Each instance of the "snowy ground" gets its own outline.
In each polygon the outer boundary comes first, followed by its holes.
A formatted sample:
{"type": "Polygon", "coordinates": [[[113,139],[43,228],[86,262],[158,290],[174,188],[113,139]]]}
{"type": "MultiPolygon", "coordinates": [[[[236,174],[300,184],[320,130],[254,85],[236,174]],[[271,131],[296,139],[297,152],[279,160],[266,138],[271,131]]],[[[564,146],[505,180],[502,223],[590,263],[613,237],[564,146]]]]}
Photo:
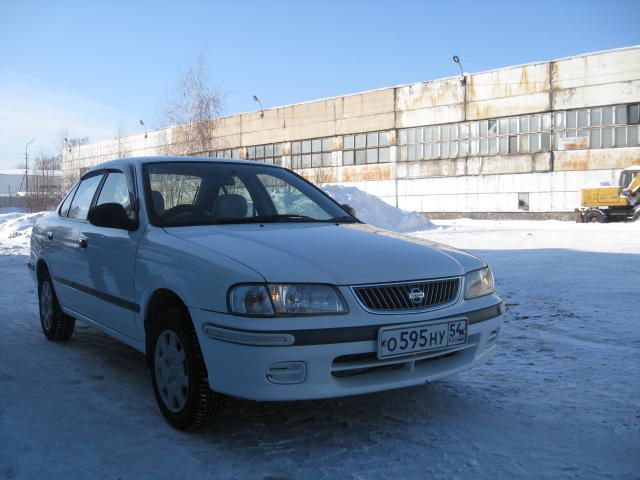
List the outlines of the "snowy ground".
{"type": "Polygon", "coordinates": [[[584,225],[558,222],[486,222],[466,220],[436,223],[437,229],[415,234],[478,252],[494,266],[499,291],[509,305],[496,357],[482,367],[430,385],[351,398],[309,402],[267,403],[233,400],[217,423],[203,433],[183,434],[168,427],[155,406],[143,356],[92,329],[79,325],[71,341],[62,345],[46,341],[39,328],[35,292],[23,256],[27,236],[9,238],[5,213],[0,214],[0,264],[0,478],[82,478],[135,479],[139,478],[294,479],[369,479],[396,478],[523,479],[527,478],[570,479],[640,478],[640,224],[584,225]]]}

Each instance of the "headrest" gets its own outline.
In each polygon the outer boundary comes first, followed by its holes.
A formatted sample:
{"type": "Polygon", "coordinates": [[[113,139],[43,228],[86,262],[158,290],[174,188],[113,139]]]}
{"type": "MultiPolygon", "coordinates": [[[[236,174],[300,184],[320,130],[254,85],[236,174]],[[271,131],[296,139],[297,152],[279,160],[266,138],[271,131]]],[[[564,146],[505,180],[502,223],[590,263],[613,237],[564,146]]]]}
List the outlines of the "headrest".
{"type": "Polygon", "coordinates": [[[246,200],[243,196],[235,194],[226,194],[218,197],[214,207],[214,216],[220,219],[229,218],[245,218],[248,209],[246,200]]]}
{"type": "Polygon", "coordinates": [[[160,214],[164,213],[165,209],[165,203],[164,198],[161,192],[153,190],[152,191],[152,198],[154,206],[156,213],[160,214]]]}

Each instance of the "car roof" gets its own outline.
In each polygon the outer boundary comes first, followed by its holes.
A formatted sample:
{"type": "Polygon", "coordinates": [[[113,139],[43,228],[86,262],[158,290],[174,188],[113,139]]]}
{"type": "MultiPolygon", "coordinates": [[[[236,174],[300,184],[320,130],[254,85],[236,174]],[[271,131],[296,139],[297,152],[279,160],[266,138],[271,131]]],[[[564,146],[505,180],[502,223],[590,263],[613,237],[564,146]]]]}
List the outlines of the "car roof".
{"type": "Polygon", "coordinates": [[[131,157],[113,160],[105,162],[92,166],[87,172],[112,168],[121,168],[128,165],[139,166],[143,164],[150,163],[181,162],[210,162],[229,163],[255,165],[267,166],[277,168],[281,167],[249,160],[245,160],[216,157],[179,156],[146,156],[144,157],[131,157]]]}

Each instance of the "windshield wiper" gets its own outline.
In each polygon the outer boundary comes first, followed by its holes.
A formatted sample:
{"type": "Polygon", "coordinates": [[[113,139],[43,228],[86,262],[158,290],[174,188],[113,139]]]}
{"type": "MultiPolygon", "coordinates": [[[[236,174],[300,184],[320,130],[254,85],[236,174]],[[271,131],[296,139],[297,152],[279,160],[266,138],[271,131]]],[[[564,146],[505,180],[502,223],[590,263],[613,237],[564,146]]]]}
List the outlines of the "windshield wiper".
{"type": "Polygon", "coordinates": [[[339,216],[331,218],[329,221],[333,223],[359,223],[359,221],[354,217],[350,215],[345,215],[343,216],[339,216]]]}
{"type": "Polygon", "coordinates": [[[321,220],[302,215],[284,214],[277,214],[275,215],[270,215],[236,218],[223,218],[218,220],[217,223],[224,224],[259,223],[293,222],[320,222],[331,221],[329,220],[321,220]]]}

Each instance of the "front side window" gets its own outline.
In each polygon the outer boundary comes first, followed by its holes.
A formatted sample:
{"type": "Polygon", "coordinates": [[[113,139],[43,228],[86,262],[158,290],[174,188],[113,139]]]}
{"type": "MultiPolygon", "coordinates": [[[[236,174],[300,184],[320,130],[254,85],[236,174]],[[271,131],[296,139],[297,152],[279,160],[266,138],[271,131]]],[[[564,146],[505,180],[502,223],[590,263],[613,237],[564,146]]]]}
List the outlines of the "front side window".
{"type": "Polygon", "coordinates": [[[87,215],[97,188],[103,176],[104,175],[95,175],[83,180],[79,185],[68,212],[68,217],[80,220],[85,220],[87,215]]]}
{"type": "Polygon", "coordinates": [[[253,165],[233,164],[214,162],[181,162],[150,163],[144,166],[145,195],[151,224],[162,227],[243,223],[306,222],[352,222],[357,221],[332,200],[308,182],[287,170],[257,164],[253,165]]]}
{"type": "Polygon", "coordinates": [[[122,205],[125,209],[129,218],[133,218],[133,211],[131,203],[127,179],[125,175],[121,172],[109,172],[98,197],[96,205],[101,205],[107,203],[117,203],[122,205]]]}

